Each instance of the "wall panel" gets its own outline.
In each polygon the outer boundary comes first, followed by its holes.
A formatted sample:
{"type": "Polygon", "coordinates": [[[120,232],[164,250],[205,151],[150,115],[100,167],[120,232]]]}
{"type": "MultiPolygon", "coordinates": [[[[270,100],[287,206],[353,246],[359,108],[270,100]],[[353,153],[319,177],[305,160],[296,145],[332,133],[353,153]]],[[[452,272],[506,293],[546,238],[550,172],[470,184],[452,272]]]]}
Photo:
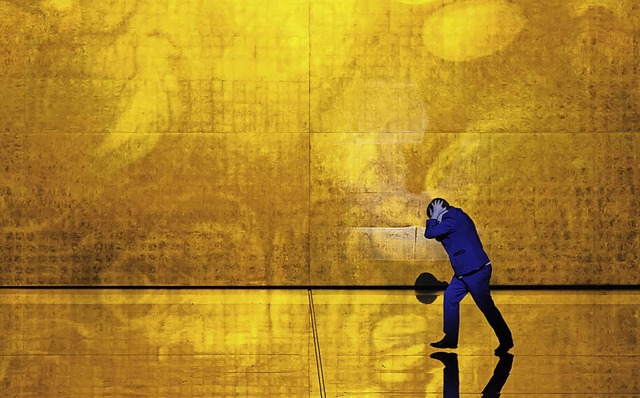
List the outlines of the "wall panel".
{"type": "Polygon", "coordinates": [[[436,195],[471,213],[495,267],[495,284],[636,284],[640,241],[638,231],[638,153],[640,149],[640,89],[638,83],[640,11],[634,1],[386,0],[205,1],[199,0],[29,1],[4,0],[0,2],[0,259],[1,285],[286,285],[411,284],[421,272],[429,271],[446,280],[451,272],[442,248],[424,239],[424,207],[436,195]]]}

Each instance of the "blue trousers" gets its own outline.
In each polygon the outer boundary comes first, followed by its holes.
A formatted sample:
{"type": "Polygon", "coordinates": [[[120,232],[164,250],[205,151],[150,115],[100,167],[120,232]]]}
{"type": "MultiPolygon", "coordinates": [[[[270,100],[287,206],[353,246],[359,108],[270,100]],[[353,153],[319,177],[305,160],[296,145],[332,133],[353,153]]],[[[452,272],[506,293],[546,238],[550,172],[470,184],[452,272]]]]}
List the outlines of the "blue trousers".
{"type": "Polygon", "coordinates": [[[460,279],[454,276],[451,282],[444,292],[444,331],[446,340],[451,342],[457,345],[459,336],[460,308],[459,304],[464,297],[469,293],[493,329],[501,345],[513,343],[511,332],[500,312],[493,301],[490,292],[490,280],[492,271],[491,264],[483,268],[474,274],[460,279]]]}

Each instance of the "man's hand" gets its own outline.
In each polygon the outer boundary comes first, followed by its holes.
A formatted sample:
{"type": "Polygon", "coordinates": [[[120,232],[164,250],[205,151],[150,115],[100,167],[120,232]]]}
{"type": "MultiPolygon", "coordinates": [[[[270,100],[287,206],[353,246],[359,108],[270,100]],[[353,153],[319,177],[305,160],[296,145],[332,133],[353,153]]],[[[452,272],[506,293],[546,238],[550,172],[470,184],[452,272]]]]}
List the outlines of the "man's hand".
{"type": "Polygon", "coordinates": [[[435,219],[437,220],[442,213],[446,210],[443,205],[443,201],[439,200],[437,200],[433,202],[433,213],[432,211],[431,219],[435,219]]]}

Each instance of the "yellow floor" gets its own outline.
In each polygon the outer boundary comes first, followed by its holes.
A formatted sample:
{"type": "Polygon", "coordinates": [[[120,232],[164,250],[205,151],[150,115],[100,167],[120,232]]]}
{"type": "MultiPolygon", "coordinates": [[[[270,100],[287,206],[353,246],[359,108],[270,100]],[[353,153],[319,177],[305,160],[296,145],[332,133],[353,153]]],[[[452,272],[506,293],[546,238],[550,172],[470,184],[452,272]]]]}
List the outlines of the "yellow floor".
{"type": "MultiPolygon", "coordinates": [[[[441,337],[441,292],[430,305],[421,303],[412,291],[308,290],[0,290],[0,397],[389,397],[443,397],[443,363],[428,356],[436,351],[426,344],[441,337]]],[[[516,344],[512,367],[502,390],[502,397],[629,397],[640,396],[640,291],[496,291],[493,298],[512,329],[516,344]]],[[[460,396],[479,396],[496,370],[498,358],[492,355],[497,341],[471,298],[464,299],[461,310],[461,332],[457,370],[460,396]]]]}

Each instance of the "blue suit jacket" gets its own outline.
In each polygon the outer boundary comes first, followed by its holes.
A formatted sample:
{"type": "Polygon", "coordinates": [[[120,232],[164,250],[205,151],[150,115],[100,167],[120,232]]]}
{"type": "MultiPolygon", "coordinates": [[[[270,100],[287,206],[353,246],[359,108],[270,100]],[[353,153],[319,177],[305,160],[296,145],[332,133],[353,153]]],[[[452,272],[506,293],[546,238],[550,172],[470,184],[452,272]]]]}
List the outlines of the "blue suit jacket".
{"type": "Polygon", "coordinates": [[[425,238],[434,239],[442,243],[448,255],[453,268],[456,275],[464,275],[489,262],[488,256],[484,250],[476,229],[475,225],[470,217],[459,208],[450,207],[447,213],[444,214],[440,223],[433,219],[427,219],[426,224],[425,238]]]}

